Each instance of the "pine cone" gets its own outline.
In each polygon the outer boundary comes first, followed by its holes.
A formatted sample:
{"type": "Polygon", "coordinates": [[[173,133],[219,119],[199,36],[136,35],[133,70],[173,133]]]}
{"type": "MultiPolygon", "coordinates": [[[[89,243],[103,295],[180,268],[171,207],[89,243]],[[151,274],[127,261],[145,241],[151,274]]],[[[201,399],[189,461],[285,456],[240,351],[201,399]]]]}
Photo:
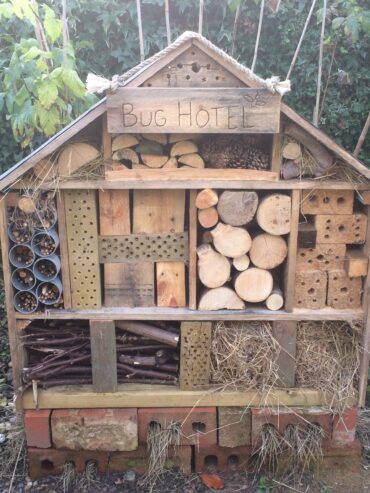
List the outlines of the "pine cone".
{"type": "Polygon", "coordinates": [[[206,163],[206,167],[215,168],[235,168],[258,169],[264,170],[269,169],[270,162],[270,158],[268,153],[263,150],[267,147],[263,140],[257,137],[249,136],[221,135],[223,136],[210,136],[200,143],[200,154],[206,163]]]}

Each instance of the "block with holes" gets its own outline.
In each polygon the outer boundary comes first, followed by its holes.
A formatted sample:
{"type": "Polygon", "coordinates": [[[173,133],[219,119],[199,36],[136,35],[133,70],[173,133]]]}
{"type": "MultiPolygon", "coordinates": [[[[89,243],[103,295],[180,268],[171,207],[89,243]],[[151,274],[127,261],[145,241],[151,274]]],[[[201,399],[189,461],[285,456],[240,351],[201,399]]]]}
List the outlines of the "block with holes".
{"type": "Polygon", "coordinates": [[[323,436],[323,443],[329,444],[332,437],[332,413],[322,408],[296,408],[292,409],[284,408],[251,408],[252,424],[252,444],[257,445],[261,442],[263,427],[267,425],[273,426],[279,434],[284,435],[288,426],[292,425],[304,428],[308,426],[317,425],[321,427],[323,436]]]}
{"type": "Polygon", "coordinates": [[[317,232],[317,243],[344,244],[360,244],[364,243],[366,237],[367,223],[367,216],[362,213],[354,213],[356,214],[338,215],[315,215],[315,225],[317,232]]]}
{"type": "Polygon", "coordinates": [[[362,281],[361,277],[349,277],[345,270],[336,270],[328,272],[328,305],[334,308],[340,309],[359,308],[361,307],[362,291],[362,281]]]}
{"type": "Polygon", "coordinates": [[[253,448],[250,446],[229,448],[215,445],[205,447],[195,448],[195,472],[207,472],[211,473],[216,471],[220,471],[230,473],[237,471],[243,471],[252,472],[254,465],[252,461],[253,448]]]}
{"type": "Polygon", "coordinates": [[[217,443],[217,419],[215,407],[200,407],[196,408],[144,408],[138,409],[139,439],[139,444],[146,444],[148,435],[151,429],[167,430],[172,429],[175,441],[176,429],[180,433],[180,445],[211,445],[217,443]]]}
{"type": "Polygon", "coordinates": [[[298,248],[296,267],[297,271],[308,271],[317,270],[324,271],[342,269],[344,268],[346,253],[346,245],[342,244],[316,244],[316,248],[298,248]]]}
{"type": "Polygon", "coordinates": [[[326,307],[327,281],[327,273],[319,270],[314,270],[310,271],[296,271],[295,298],[295,307],[297,308],[320,309],[326,307]]]}
{"type": "Polygon", "coordinates": [[[251,418],[250,411],[245,407],[218,407],[218,444],[223,447],[236,447],[250,445],[251,441],[251,418]]]}
{"type": "Polygon", "coordinates": [[[352,214],[354,202],[354,190],[319,190],[306,190],[302,191],[301,210],[302,214],[314,215],[319,214],[352,214]]]}

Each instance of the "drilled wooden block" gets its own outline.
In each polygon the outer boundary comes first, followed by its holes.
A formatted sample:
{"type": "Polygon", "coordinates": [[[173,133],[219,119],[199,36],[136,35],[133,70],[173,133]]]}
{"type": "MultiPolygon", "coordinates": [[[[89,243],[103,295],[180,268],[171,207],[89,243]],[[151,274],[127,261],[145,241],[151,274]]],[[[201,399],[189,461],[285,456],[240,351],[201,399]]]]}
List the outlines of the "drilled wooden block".
{"type": "Polygon", "coordinates": [[[295,304],[295,307],[299,308],[318,309],[324,308],[326,304],[327,282],[327,273],[317,270],[309,271],[296,272],[295,304]]]}
{"type": "Polygon", "coordinates": [[[354,190],[319,190],[306,190],[302,191],[301,210],[302,214],[352,214],[354,202],[354,190]]]}
{"type": "Polygon", "coordinates": [[[357,244],[361,244],[365,242],[367,225],[367,216],[362,213],[354,213],[356,214],[340,215],[315,215],[315,225],[317,232],[317,243],[324,243],[357,244]]]}
{"type": "Polygon", "coordinates": [[[337,270],[328,272],[328,305],[336,309],[361,308],[362,290],[362,281],[361,277],[349,277],[345,270],[337,270]]]}
{"type": "Polygon", "coordinates": [[[209,385],[210,369],[210,351],[212,335],[212,324],[209,322],[181,322],[181,340],[180,373],[180,390],[190,390],[196,388],[206,387],[209,385]]]}
{"type": "Polygon", "coordinates": [[[66,190],[65,195],[66,224],[71,286],[72,308],[78,309],[101,308],[101,289],[100,270],[98,254],[98,240],[97,205],[95,192],[80,190],[66,190]]]}
{"type": "Polygon", "coordinates": [[[346,253],[346,245],[342,244],[317,244],[315,248],[298,248],[296,267],[297,271],[318,270],[324,271],[342,269],[344,268],[346,253]]]}
{"type": "Polygon", "coordinates": [[[99,257],[101,263],[121,263],[138,262],[142,261],[146,262],[167,261],[182,261],[184,262],[188,260],[188,233],[184,232],[182,233],[174,233],[151,235],[141,234],[137,234],[118,236],[100,236],[99,241],[99,257]]]}
{"type": "Polygon", "coordinates": [[[357,277],[366,276],[368,272],[368,257],[362,249],[351,249],[347,251],[344,269],[345,269],[349,277],[357,277]]]}

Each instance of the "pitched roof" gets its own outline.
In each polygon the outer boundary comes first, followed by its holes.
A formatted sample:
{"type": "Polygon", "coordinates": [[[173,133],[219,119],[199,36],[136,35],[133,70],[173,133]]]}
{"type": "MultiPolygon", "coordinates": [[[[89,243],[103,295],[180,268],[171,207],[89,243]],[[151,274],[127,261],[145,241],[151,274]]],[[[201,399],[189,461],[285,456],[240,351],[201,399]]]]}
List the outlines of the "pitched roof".
{"type": "MultiPolygon", "coordinates": [[[[255,74],[249,69],[230,56],[198,33],[187,31],[167,47],[134,67],[121,76],[114,77],[112,81],[112,88],[119,86],[130,86],[137,87],[192,45],[196,46],[215,60],[222,66],[243,82],[250,87],[263,87],[273,90],[277,78],[263,79],[255,74]]],[[[42,159],[54,152],[63,144],[90,123],[106,112],[106,98],[104,98],[95,105],[64,128],[34,151],[3,173],[0,177],[0,191],[6,189],[42,159]]],[[[370,170],[360,161],[338,144],[326,134],[297,113],[283,102],[280,108],[283,114],[310,134],[332,152],[352,166],[370,180],[370,170]]]]}

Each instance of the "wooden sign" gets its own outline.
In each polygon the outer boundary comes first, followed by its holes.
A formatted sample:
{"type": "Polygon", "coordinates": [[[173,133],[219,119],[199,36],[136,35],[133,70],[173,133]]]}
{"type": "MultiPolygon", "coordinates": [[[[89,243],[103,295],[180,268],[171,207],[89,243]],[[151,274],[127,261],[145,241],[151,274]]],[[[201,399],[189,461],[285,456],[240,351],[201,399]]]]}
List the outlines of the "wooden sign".
{"type": "Polygon", "coordinates": [[[112,133],[279,133],[281,96],[271,94],[267,89],[234,88],[124,88],[119,88],[115,93],[107,94],[108,122],[108,130],[112,133]]]}

